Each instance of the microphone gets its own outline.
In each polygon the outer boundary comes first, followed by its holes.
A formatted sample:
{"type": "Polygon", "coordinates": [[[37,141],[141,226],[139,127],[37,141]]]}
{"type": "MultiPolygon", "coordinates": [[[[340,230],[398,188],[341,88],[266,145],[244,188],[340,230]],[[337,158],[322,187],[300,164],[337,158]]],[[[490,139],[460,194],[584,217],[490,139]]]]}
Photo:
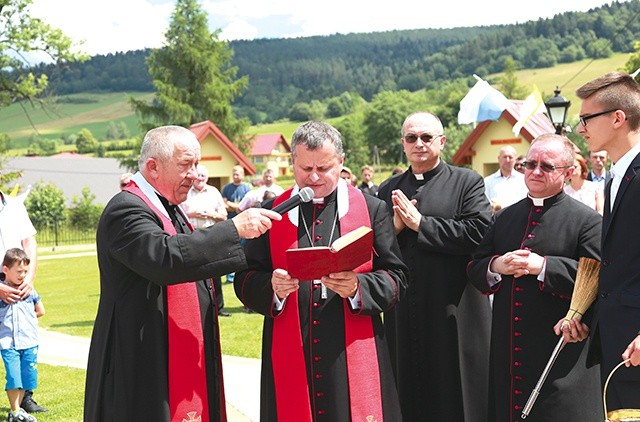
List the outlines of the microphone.
{"type": "Polygon", "coordinates": [[[282,215],[283,215],[299,205],[303,202],[309,202],[314,197],[314,193],[311,187],[304,187],[294,196],[291,197],[287,200],[272,209],[274,211],[282,215]]]}

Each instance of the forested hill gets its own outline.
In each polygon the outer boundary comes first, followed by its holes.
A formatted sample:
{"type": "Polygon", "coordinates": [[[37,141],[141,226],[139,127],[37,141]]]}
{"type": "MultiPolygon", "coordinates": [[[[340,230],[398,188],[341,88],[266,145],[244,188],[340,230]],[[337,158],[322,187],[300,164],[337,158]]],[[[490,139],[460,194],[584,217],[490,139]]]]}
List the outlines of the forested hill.
{"type": "MultiPolygon", "coordinates": [[[[249,90],[233,104],[237,114],[250,117],[253,123],[273,121],[288,116],[293,104],[336,97],[345,92],[356,92],[367,100],[382,90],[415,90],[435,87],[444,82],[477,74],[483,76],[502,71],[507,57],[513,58],[519,68],[542,68],[589,58],[604,58],[615,52],[632,52],[636,41],[640,41],[640,0],[616,2],[585,12],[570,12],[521,24],[447,29],[431,29],[323,36],[289,39],[261,39],[249,41],[233,41],[229,43],[234,52],[233,65],[238,67],[238,76],[249,75],[249,90]]],[[[46,71],[50,78],[50,85],[56,94],[92,91],[151,91],[152,87],[144,60],[150,51],[144,50],[94,57],[83,64],[73,64],[63,69],[50,65],[46,71]]]]}

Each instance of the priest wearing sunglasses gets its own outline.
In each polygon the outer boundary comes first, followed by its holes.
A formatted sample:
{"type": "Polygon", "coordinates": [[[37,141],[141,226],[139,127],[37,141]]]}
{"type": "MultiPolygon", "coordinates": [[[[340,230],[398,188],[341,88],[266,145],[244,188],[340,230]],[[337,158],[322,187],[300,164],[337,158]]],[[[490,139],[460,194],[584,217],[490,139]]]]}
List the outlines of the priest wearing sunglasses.
{"type": "Polygon", "coordinates": [[[437,116],[428,112],[417,112],[408,116],[402,125],[401,142],[410,166],[404,173],[394,175],[380,186],[378,197],[384,200],[393,216],[395,231],[404,261],[411,271],[406,296],[393,310],[385,313],[385,323],[396,373],[404,421],[425,421],[446,420],[463,422],[486,420],[486,399],[478,392],[487,388],[490,315],[489,300],[466,283],[466,266],[489,225],[491,212],[482,177],[476,171],[447,164],[440,157],[446,141],[443,125],[437,116]]]}
{"type": "MultiPolygon", "coordinates": [[[[564,193],[565,181],[573,174],[574,144],[565,137],[554,134],[546,134],[534,139],[523,163],[529,196],[497,213],[493,224],[482,241],[468,267],[469,281],[483,293],[494,295],[490,354],[489,421],[519,421],[526,402],[544,369],[558,339],[553,330],[557,321],[565,316],[570,304],[579,257],[599,258],[600,248],[601,216],[594,210],[564,193]]],[[[585,367],[588,348],[583,342],[566,345],[543,385],[535,405],[527,417],[526,421],[602,421],[602,408],[598,369],[585,367]]]]}

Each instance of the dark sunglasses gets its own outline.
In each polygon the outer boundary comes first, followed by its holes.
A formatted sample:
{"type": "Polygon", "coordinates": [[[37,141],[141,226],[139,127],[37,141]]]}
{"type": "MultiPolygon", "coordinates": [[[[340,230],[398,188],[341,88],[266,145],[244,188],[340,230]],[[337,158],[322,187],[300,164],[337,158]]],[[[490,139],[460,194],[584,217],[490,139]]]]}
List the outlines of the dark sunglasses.
{"type": "Polygon", "coordinates": [[[607,114],[619,110],[616,108],[614,109],[610,109],[605,111],[579,116],[579,120],[581,125],[584,127],[586,127],[588,120],[607,114]]]}
{"type": "Polygon", "coordinates": [[[533,171],[538,167],[543,171],[547,173],[553,172],[557,169],[564,169],[573,167],[573,165],[565,166],[556,166],[546,163],[539,163],[532,161],[525,161],[521,163],[525,169],[533,171]]]}
{"type": "Polygon", "coordinates": [[[435,138],[443,136],[444,135],[434,135],[426,133],[424,133],[420,135],[419,136],[415,134],[408,134],[403,137],[405,141],[406,142],[410,144],[417,142],[418,138],[425,144],[432,142],[435,138]]]}

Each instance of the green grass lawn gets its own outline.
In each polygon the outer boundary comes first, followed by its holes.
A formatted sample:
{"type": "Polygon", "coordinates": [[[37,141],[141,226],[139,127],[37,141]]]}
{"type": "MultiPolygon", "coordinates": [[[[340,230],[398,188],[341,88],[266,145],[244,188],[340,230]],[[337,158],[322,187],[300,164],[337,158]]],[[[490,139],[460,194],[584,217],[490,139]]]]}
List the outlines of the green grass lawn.
{"type": "MultiPolygon", "coordinates": [[[[47,312],[39,321],[41,327],[58,332],[86,337],[90,337],[99,297],[99,274],[95,255],[68,258],[42,259],[38,262],[36,287],[43,300],[47,312]]],[[[82,420],[85,374],[85,370],[39,364],[39,386],[34,396],[41,405],[49,408],[49,412],[36,415],[39,421],[78,421],[82,420]]],[[[229,355],[259,358],[262,326],[262,316],[254,313],[250,314],[243,313],[243,306],[235,296],[232,285],[223,282],[223,291],[225,302],[225,310],[234,316],[227,318],[220,318],[221,343],[223,353],[229,355]]],[[[4,418],[9,409],[7,399],[0,399],[0,421],[4,418]]],[[[43,251],[42,255],[60,255],[61,252],[43,251]]],[[[0,379],[4,380],[4,368],[0,364],[0,379]]]]}
{"type": "MultiPolygon", "coordinates": [[[[41,405],[49,409],[49,412],[34,414],[39,422],[61,422],[82,421],[83,411],[85,370],[61,366],[55,366],[40,364],[38,366],[39,385],[34,394],[34,399],[41,405]]],[[[0,400],[0,420],[6,420],[6,416],[10,408],[5,394],[4,398],[0,400]]],[[[0,365],[0,377],[4,384],[5,373],[3,365],[0,365]]]]}

